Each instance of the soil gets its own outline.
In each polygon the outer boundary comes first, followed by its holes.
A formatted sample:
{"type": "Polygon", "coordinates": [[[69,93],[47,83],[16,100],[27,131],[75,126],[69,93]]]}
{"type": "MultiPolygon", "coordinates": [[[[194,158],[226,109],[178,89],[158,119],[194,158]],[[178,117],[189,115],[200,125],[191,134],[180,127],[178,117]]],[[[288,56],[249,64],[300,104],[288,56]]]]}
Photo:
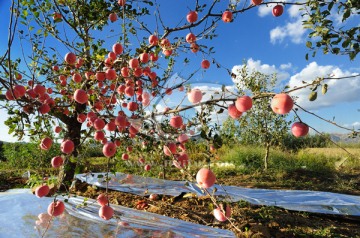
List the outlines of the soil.
{"type": "MultiPolygon", "coordinates": [[[[214,207],[209,197],[199,198],[185,194],[176,197],[168,196],[159,196],[159,200],[155,201],[151,201],[148,195],[144,197],[116,191],[108,191],[110,203],[159,214],[191,222],[223,229],[228,229],[234,232],[237,237],[360,237],[360,218],[353,217],[317,214],[302,212],[290,211],[276,207],[256,206],[243,201],[230,204],[232,211],[230,221],[222,222],[217,221],[211,213],[214,207]]],[[[101,193],[105,193],[104,189],[89,185],[85,183],[77,182],[75,188],[72,192],[78,195],[95,199],[101,193]]],[[[259,187],[259,181],[254,180],[241,176],[234,176],[224,179],[219,179],[219,183],[230,185],[244,186],[249,187],[259,187]]],[[[20,177],[14,177],[10,176],[6,177],[0,176],[0,191],[25,185],[26,180],[20,177]]],[[[292,178],[301,184],[301,178],[309,180],[309,176],[300,172],[292,174],[292,178]]],[[[360,189],[355,189],[350,192],[356,194],[360,194],[360,189]]],[[[270,184],[260,184],[260,187],[271,187],[270,184]]],[[[314,186],[318,186],[315,181],[310,181],[314,186]]],[[[317,181],[323,185],[327,182],[317,181]]]]}

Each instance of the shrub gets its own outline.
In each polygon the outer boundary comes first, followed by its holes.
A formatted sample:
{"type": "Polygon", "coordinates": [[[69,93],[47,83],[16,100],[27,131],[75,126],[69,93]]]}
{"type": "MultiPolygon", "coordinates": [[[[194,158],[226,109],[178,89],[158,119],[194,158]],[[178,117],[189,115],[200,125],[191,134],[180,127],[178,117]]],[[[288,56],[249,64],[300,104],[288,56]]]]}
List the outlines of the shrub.
{"type": "Polygon", "coordinates": [[[5,158],[7,162],[11,167],[18,168],[28,168],[51,167],[51,159],[55,156],[60,155],[60,145],[54,143],[51,149],[47,151],[41,150],[38,143],[22,143],[16,142],[18,143],[7,143],[3,144],[3,153],[5,158]]]}

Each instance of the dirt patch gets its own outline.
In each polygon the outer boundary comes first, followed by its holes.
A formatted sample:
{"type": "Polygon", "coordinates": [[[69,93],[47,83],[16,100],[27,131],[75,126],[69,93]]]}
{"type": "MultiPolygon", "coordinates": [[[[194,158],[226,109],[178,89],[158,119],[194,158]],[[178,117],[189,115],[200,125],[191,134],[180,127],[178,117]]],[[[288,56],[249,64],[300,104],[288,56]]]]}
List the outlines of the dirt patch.
{"type": "MultiPolygon", "coordinates": [[[[239,237],[328,237],[332,236],[341,237],[355,237],[360,236],[360,229],[359,225],[360,219],[350,217],[315,214],[311,214],[304,212],[295,212],[275,207],[255,206],[243,201],[231,203],[232,213],[231,220],[235,227],[231,225],[229,221],[223,222],[218,222],[211,213],[214,207],[209,197],[201,198],[187,196],[190,194],[182,194],[176,197],[168,196],[160,196],[159,201],[151,201],[148,196],[144,197],[116,191],[108,191],[110,203],[159,214],[191,222],[214,227],[231,230],[239,237]]],[[[104,189],[89,185],[85,183],[77,182],[76,188],[73,192],[78,195],[95,199],[101,193],[105,193],[104,189]]]]}
{"type": "MultiPolygon", "coordinates": [[[[167,196],[160,196],[159,201],[150,201],[149,194],[144,197],[116,191],[109,191],[108,194],[111,203],[179,219],[186,221],[223,229],[228,229],[232,231],[239,237],[360,237],[360,218],[314,214],[302,212],[291,211],[275,207],[255,206],[243,201],[230,204],[232,209],[231,222],[237,227],[232,226],[229,221],[223,222],[217,221],[212,214],[214,206],[209,198],[197,198],[184,193],[177,197],[167,196]]],[[[335,174],[331,177],[302,170],[298,170],[291,173],[286,173],[276,176],[271,176],[265,173],[256,175],[237,175],[220,178],[216,181],[220,184],[248,187],[284,189],[299,189],[322,190],[352,194],[360,194],[360,178],[359,173],[355,174],[335,174]]],[[[0,173],[0,191],[4,191],[11,188],[22,187],[26,185],[27,180],[12,173],[0,173]]],[[[85,183],[77,182],[75,188],[71,193],[95,199],[101,193],[105,193],[105,190],[85,183]]]]}
{"type": "Polygon", "coordinates": [[[13,174],[7,173],[6,174],[0,173],[0,192],[3,192],[9,189],[16,188],[21,188],[25,186],[27,182],[27,179],[22,177],[11,175],[13,174]]]}

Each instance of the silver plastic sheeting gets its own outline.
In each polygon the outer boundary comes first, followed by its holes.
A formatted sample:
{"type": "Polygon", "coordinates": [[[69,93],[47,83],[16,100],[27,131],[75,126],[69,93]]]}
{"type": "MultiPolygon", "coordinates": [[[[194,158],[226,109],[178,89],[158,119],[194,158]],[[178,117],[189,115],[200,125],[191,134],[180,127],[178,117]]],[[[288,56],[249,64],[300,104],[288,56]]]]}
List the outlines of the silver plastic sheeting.
{"type": "MultiPolygon", "coordinates": [[[[183,221],[143,211],[140,211],[116,205],[111,205],[117,218],[106,221],[102,219],[98,216],[99,206],[94,199],[86,199],[87,206],[83,207],[84,197],[75,197],[69,199],[66,205],[66,212],[60,216],[53,219],[46,233],[45,237],[62,237],[66,238],[79,237],[89,237],[93,238],[102,237],[112,238],[117,237],[166,237],[170,238],[191,237],[236,237],[231,231],[214,228],[183,221]]],[[[21,238],[40,237],[46,229],[47,224],[35,224],[39,213],[46,213],[48,205],[52,202],[53,198],[38,198],[32,194],[29,189],[13,189],[6,192],[0,193],[0,238],[21,238]]],[[[58,196],[58,199],[63,200],[68,197],[58,196]]]]}
{"type": "MultiPolygon", "coordinates": [[[[252,204],[258,205],[275,206],[281,207],[289,210],[302,211],[317,213],[345,215],[356,216],[360,216],[360,196],[355,196],[335,193],[315,191],[293,190],[252,189],[233,186],[223,186],[215,185],[212,187],[217,189],[215,195],[233,202],[244,200],[252,204]]],[[[109,174],[110,179],[109,188],[114,190],[131,193],[144,196],[146,190],[148,194],[154,193],[168,195],[177,196],[184,192],[187,193],[191,192],[199,196],[205,195],[201,189],[195,184],[184,181],[172,181],[117,173],[115,174],[109,174]]],[[[80,174],[75,177],[81,181],[101,187],[105,187],[105,173],[93,173],[91,174],[80,174]]]]}

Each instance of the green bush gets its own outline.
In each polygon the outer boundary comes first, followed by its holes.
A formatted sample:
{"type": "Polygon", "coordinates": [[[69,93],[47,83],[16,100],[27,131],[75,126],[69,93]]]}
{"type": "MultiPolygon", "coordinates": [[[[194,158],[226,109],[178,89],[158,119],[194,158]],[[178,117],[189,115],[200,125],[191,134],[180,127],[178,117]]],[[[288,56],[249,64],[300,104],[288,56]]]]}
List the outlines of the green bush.
{"type": "Polygon", "coordinates": [[[6,161],[6,157],[4,155],[4,151],[3,147],[4,143],[1,141],[0,142],[0,161],[6,161]]]}
{"type": "Polygon", "coordinates": [[[3,154],[6,159],[6,163],[11,167],[16,168],[22,168],[33,169],[41,167],[44,168],[51,167],[51,160],[53,157],[61,154],[60,149],[60,145],[54,143],[51,148],[51,149],[47,151],[41,150],[38,143],[22,143],[16,142],[18,143],[7,143],[3,144],[3,154]]]}
{"type": "Polygon", "coordinates": [[[303,137],[297,138],[295,137],[291,134],[287,134],[284,138],[282,142],[282,148],[286,150],[297,151],[304,148],[323,148],[328,146],[329,144],[330,139],[330,135],[317,135],[319,134],[314,135],[310,135],[303,137]]]}

